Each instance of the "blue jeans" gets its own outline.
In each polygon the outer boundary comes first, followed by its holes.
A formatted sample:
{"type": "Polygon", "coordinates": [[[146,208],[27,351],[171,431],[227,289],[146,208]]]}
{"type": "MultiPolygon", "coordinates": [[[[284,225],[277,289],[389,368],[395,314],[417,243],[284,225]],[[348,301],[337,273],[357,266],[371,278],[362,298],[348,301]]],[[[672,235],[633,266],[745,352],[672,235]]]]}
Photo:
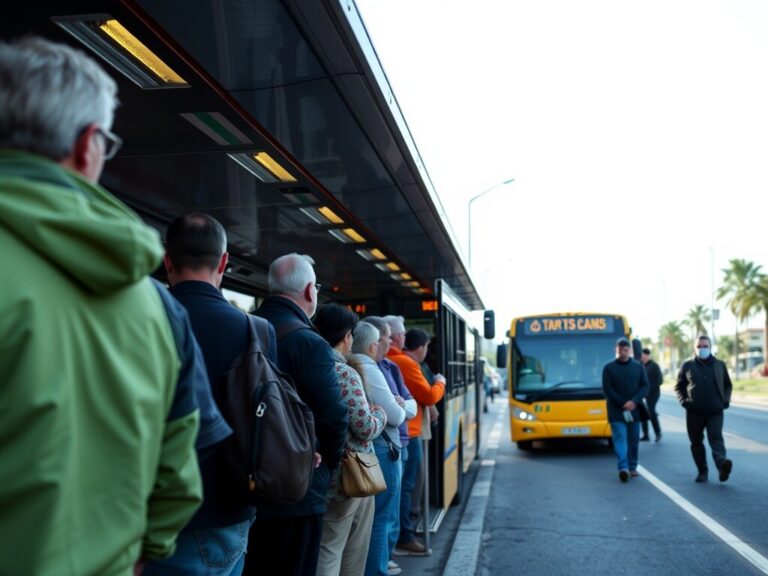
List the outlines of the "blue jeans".
{"type": "Polygon", "coordinates": [[[411,438],[407,448],[408,456],[405,464],[402,483],[400,503],[400,529],[398,543],[405,544],[411,542],[415,539],[414,528],[413,523],[410,517],[412,502],[420,468],[422,464],[422,448],[420,438],[411,438]]]}
{"type": "Polygon", "coordinates": [[[402,474],[402,464],[400,460],[394,461],[390,460],[387,446],[383,439],[377,438],[374,442],[374,447],[387,487],[385,491],[375,496],[375,509],[369,549],[365,569],[365,576],[387,576],[388,563],[394,547],[394,538],[389,538],[395,531],[399,516],[400,495],[402,474]]]}
{"type": "Polygon", "coordinates": [[[618,470],[636,470],[638,463],[639,433],[640,423],[636,421],[631,423],[621,422],[611,422],[614,450],[618,460],[618,470]]]}
{"type": "Polygon", "coordinates": [[[148,563],[144,569],[143,576],[199,575],[204,576],[240,576],[243,569],[248,539],[248,533],[253,520],[247,520],[240,523],[225,527],[192,529],[185,529],[178,535],[176,552],[169,558],[148,563]]]}

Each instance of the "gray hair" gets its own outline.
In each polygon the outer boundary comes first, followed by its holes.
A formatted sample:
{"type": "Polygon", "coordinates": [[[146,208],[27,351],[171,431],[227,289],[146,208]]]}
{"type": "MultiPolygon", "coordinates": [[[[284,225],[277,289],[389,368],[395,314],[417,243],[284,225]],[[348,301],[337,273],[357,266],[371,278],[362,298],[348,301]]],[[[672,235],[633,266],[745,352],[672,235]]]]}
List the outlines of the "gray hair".
{"type": "Polygon", "coordinates": [[[369,316],[362,319],[362,321],[367,322],[371,324],[375,327],[381,332],[386,328],[389,329],[389,325],[385,322],[383,318],[378,316],[369,316]]]}
{"type": "Polygon", "coordinates": [[[405,333],[404,318],[401,316],[392,315],[388,315],[383,317],[383,321],[385,321],[389,326],[392,334],[405,333]]]}
{"type": "Polygon", "coordinates": [[[110,131],[118,102],[116,83],[93,59],[81,51],[37,37],[28,37],[11,44],[0,42],[0,148],[11,148],[41,155],[58,162],[69,155],[79,134],[89,125],[93,124],[110,131]]]}
{"type": "Polygon", "coordinates": [[[367,354],[367,351],[373,343],[377,343],[380,337],[379,330],[371,324],[365,321],[360,321],[353,331],[353,336],[352,353],[367,354]]]}
{"type": "Polygon", "coordinates": [[[275,259],[270,266],[268,274],[268,287],[270,294],[277,294],[300,295],[308,283],[314,283],[316,278],[313,268],[314,260],[309,256],[296,253],[291,253],[275,259]]]}

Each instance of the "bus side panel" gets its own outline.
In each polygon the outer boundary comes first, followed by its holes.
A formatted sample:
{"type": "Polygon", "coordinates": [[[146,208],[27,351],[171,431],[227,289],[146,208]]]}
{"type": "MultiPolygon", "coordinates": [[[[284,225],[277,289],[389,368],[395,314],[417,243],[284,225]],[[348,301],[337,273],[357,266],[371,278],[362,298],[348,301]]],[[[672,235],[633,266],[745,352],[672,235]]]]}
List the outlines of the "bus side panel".
{"type": "Polygon", "coordinates": [[[458,449],[458,438],[462,423],[462,410],[463,396],[457,396],[444,402],[445,414],[440,416],[445,418],[444,447],[442,473],[443,482],[442,503],[443,508],[448,508],[457,491],[459,450],[458,449]]]}
{"type": "Polygon", "coordinates": [[[477,435],[478,429],[477,395],[478,385],[472,384],[467,387],[467,389],[462,399],[464,406],[464,420],[462,441],[463,443],[463,472],[468,471],[471,463],[478,455],[477,435]]]}

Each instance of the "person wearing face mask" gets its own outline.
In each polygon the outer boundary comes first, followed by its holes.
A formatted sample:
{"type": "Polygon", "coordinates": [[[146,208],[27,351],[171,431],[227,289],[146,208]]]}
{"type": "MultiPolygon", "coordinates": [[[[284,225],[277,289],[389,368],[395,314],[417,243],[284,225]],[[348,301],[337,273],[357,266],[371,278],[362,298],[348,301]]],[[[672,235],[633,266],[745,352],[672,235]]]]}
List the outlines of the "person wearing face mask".
{"type": "Polygon", "coordinates": [[[726,365],[711,354],[711,340],[707,335],[700,335],[697,340],[695,357],[685,362],[678,373],[675,389],[678,400],[686,411],[686,424],[693,458],[698,470],[695,482],[706,482],[708,478],[708,471],[705,447],[703,441],[705,428],[713,459],[719,472],[719,480],[723,482],[727,481],[732,470],[732,461],[727,458],[723,434],[724,410],[729,407],[732,390],[732,385],[726,365]]]}

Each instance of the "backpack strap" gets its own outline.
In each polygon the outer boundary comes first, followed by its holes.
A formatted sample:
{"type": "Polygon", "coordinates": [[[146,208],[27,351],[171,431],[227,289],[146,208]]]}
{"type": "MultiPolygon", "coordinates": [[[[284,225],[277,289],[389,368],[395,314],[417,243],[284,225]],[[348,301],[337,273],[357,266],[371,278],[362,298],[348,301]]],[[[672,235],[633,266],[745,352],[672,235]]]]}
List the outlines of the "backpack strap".
{"type": "Polygon", "coordinates": [[[269,323],[266,319],[246,313],[247,320],[249,321],[249,333],[251,338],[266,357],[269,358],[269,347],[270,343],[269,332],[269,323]]]}

